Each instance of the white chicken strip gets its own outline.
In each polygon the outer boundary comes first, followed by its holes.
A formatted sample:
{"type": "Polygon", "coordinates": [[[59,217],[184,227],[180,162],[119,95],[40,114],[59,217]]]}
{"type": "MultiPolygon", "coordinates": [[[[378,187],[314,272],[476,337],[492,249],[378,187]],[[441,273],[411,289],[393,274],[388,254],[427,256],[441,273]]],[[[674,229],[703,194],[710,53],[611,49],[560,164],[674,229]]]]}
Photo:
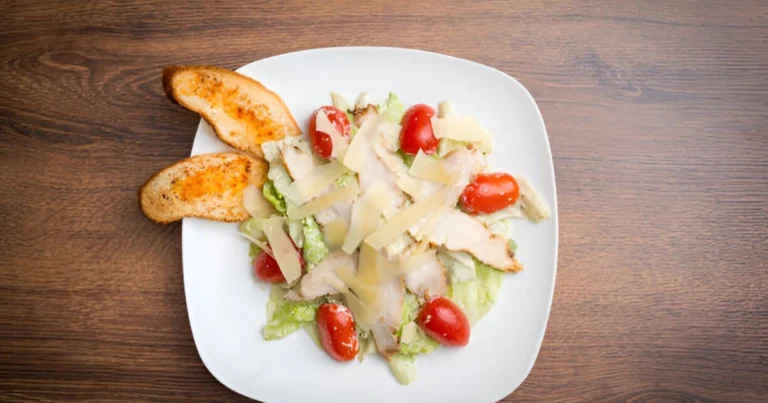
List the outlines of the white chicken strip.
{"type": "Polygon", "coordinates": [[[522,265],[514,257],[514,253],[510,248],[506,240],[490,232],[480,221],[457,209],[444,209],[436,219],[432,221],[433,227],[428,231],[423,231],[418,225],[408,231],[415,237],[422,236],[433,245],[442,246],[449,250],[466,252],[472,255],[482,263],[506,272],[517,272],[522,270],[522,265]]]}
{"type": "Polygon", "coordinates": [[[425,254],[424,260],[419,260],[419,267],[408,271],[405,277],[406,286],[411,292],[420,297],[429,299],[431,296],[444,295],[447,293],[447,284],[446,269],[438,259],[434,250],[430,253],[425,254]]]}
{"type": "Polygon", "coordinates": [[[353,272],[357,270],[357,254],[350,255],[340,251],[335,251],[318,264],[308,273],[301,278],[300,289],[301,297],[306,300],[310,300],[321,296],[338,294],[346,288],[344,283],[340,277],[335,273],[338,268],[348,268],[353,272]]]}
{"type": "Polygon", "coordinates": [[[384,356],[387,357],[398,350],[399,346],[395,333],[400,325],[405,294],[405,285],[402,277],[397,277],[379,285],[379,302],[376,314],[377,321],[371,328],[379,353],[384,356]]]}
{"type": "MultiPolygon", "coordinates": [[[[383,183],[387,190],[392,195],[389,208],[385,209],[384,214],[385,217],[390,217],[406,202],[406,196],[397,185],[397,181],[399,177],[393,170],[389,169],[387,165],[377,154],[375,150],[377,144],[382,142],[383,138],[380,130],[361,130],[356,135],[367,135],[360,152],[363,153],[364,166],[360,171],[358,175],[360,187],[360,193],[363,194],[371,186],[377,182],[383,183]]],[[[374,124],[378,125],[378,120],[372,120],[380,117],[369,117],[368,124],[374,124]]]]}
{"type": "MultiPolygon", "coordinates": [[[[317,166],[311,153],[298,147],[291,145],[285,144],[281,146],[281,154],[287,170],[294,181],[301,179],[315,170],[317,166]]],[[[325,210],[318,212],[315,216],[316,221],[321,225],[324,226],[333,221],[342,220],[348,225],[350,219],[353,202],[350,200],[339,202],[325,210]]],[[[322,195],[333,189],[332,185],[318,196],[322,195]]]]}

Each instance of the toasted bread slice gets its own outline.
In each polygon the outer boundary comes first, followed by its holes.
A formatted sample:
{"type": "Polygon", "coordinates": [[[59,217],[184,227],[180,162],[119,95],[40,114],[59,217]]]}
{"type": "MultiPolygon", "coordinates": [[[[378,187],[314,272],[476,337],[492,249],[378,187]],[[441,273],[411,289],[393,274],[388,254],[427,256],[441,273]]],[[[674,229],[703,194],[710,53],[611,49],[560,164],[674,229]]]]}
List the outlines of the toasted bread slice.
{"type": "Polygon", "coordinates": [[[301,134],[301,129],[280,97],[255,80],[233,71],[211,66],[169,66],[163,70],[163,84],[165,92],[170,99],[199,114],[211,125],[220,139],[234,148],[262,156],[261,143],[301,134]]]}
{"type": "Polygon", "coordinates": [[[185,217],[196,217],[229,222],[246,220],[250,217],[243,204],[243,189],[251,184],[261,187],[266,180],[268,166],[265,162],[234,151],[194,156],[178,162],[154,174],[139,190],[139,200],[142,211],[150,220],[160,223],[169,223],[185,217]]]}

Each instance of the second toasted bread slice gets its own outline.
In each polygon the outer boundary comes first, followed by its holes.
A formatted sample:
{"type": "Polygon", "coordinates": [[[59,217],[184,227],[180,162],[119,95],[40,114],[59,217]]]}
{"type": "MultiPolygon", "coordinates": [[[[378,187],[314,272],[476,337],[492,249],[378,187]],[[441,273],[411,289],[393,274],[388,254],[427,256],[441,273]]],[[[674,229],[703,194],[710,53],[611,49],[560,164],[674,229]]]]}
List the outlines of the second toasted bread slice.
{"type": "Polygon", "coordinates": [[[235,148],[262,156],[260,145],[265,142],[301,134],[301,129],[280,97],[255,80],[233,71],[211,66],[170,66],[163,70],[163,86],[168,97],[185,107],[201,115],[213,128],[220,139],[235,148]]]}
{"type": "Polygon", "coordinates": [[[178,162],[158,172],[149,179],[139,190],[139,200],[142,211],[150,220],[161,223],[169,223],[185,217],[196,217],[228,222],[243,221],[250,217],[243,204],[243,189],[252,184],[260,188],[266,180],[268,165],[263,161],[235,152],[224,152],[194,156],[178,162]]]}

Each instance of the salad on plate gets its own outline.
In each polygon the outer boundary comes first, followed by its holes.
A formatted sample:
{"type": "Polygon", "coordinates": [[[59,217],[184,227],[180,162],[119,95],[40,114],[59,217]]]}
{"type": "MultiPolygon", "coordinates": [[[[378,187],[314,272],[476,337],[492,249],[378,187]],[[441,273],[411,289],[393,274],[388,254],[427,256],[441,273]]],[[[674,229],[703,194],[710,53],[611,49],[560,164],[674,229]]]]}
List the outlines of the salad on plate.
{"type": "Polygon", "coordinates": [[[498,297],[504,273],[518,273],[524,266],[515,256],[517,246],[511,234],[514,219],[540,221],[550,217],[550,208],[525,177],[490,170],[485,162],[495,146],[492,134],[471,117],[455,112],[450,102],[441,102],[436,109],[423,103],[406,107],[394,93],[381,103],[371,103],[364,92],[353,105],[343,94],[331,93],[332,104],[319,107],[310,118],[307,137],[292,136],[260,145],[268,166],[267,181],[260,192],[253,184],[244,191],[244,204],[252,217],[239,225],[239,232],[248,240],[256,279],[272,284],[262,336],[276,341],[304,328],[332,359],[344,362],[376,353],[386,359],[397,381],[407,385],[416,378],[415,359],[440,347],[459,348],[470,343],[471,327],[487,314],[498,297]]]}

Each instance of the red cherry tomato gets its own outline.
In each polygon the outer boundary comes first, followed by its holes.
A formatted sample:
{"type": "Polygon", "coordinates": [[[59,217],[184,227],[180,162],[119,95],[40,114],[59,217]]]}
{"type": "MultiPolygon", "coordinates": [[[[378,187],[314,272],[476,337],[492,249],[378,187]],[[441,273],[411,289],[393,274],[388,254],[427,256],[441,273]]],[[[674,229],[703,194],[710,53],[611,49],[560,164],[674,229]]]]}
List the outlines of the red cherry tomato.
{"type": "MultiPolygon", "coordinates": [[[[278,264],[275,258],[262,251],[256,257],[253,261],[253,265],[256,276],[263,281],[273,283],[285,282],[286,280],[280,269],[278,264]]],[[[301,250],[294,245],[299,256],[299,258],[302,268],[304,267],[304,261],[301,250]]]]}
{"type": "Polygon", "coordinates": [[[346,306],[332,303],[325,303],[320,306],[316,313],[316,318],[320,339],[324,348],[331,357],[338,361],[343,362],[353,360],[359,351],[359,344],[354,321],[351,311],[346,306]]]}
{"type": "Polygon", "coordinates": [[[350,135],[350,123],[345,112],[333,106],[322,106],[312,114],[309,126],[309,139],[315,153],[318,156],[325,159],[329,159],[332,154],[333,144],[329,133],[320,132],[316,130],[316,117],[320,110],[324,111],[329,120],[347,142],[350,135]]]}
{"type": "Polygon", "coordinates": [[[417,323],[425,333],[436,340],[441,344],[447,346],[467,346],[470,336],[470,324],[466,316],[460,308],[447,298],[439,297],[431,300],[423,306],[417,318],[417,323]]]}
{"type": "Polygon", "coordinates": [[[519,187],[515,179],[511,175],[504,173],[492,173],[488,174],[479,174],[473,180],[464,190],[460,198],[460,203],[463,210],[471,214],[490,213],[500,210],[515,203],[519,197],[519,187]]]}
{"type": "Polygon", "coordinates": [[[439,141],[435,138],[430,119],[434,116],[435,112],[433,108],[424,104],[418,104],[409,108],[405,113],[401,122],[402,127],[400,139],[402,151],[407,154],[416,155],[421,148],[426,154],[434,154],[437,150],[439,141]]]}

